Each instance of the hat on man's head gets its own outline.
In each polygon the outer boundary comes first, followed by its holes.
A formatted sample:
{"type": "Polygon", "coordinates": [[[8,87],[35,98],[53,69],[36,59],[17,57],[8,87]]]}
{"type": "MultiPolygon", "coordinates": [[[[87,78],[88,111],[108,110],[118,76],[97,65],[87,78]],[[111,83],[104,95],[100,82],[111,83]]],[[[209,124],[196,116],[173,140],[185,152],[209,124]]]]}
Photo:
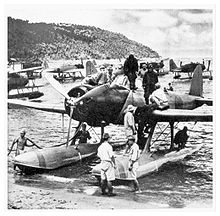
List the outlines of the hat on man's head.
{"type": "Polygon", "coordinates": [[[132,140],[135,141],[135,137],[133,135],[129,135],[128,138],[128,140],[132,140]]]}
{"type": "Polygon", "coordinates": [[[145,62],[142,66],[142,68],[147,68],[147,64],[145,62]]]}
{"type": "Polygon", "coordinates": [[[103,139],[107,139],[111,137],[110,136],[108,133],[104,133],[103,135],[103,139]]]}
{"type": "Polygon", "coordinates": [[[158,81],[155,85],[156,90],[157,89],[161,87],[160,83],[158,81]]]}
{"type": "Polygon", "coordinates": [[[23,128],[20,132],[20,133],[25,134],[26,134],[26,130],[24,129],[23,128]]]}
{"type": "Polygon", "coordinates": [[[137,108],[133,106],[134,105],[129,104],[126,110],[128,112],[133,111],[137,108]]]}

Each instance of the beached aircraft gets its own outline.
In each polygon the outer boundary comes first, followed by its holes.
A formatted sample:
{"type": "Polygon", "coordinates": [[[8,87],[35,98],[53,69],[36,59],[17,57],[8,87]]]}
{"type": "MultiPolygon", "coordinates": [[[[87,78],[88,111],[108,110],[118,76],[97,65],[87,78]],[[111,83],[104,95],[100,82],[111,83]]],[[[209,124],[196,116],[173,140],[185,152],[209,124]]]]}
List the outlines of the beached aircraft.
{"type": "MultiPolygon", "coordinates": [[[[52,85],[65,97],[64,106],[51,106],[47,104],[24,101],[16,100],[8,100],[8,103],[11,104],[33,108],[45,111],[64,114],[68,114],[70,117],[69,129],[71,124],[71,118],[80,122],[85,122],[91,126],[103,126],[110,123],[117,124],[123,124],[123,117],[124,111],[129,104],[139,107],[145,106],[144,93],[142,89],[138,89],[137,91],[131,91],[126,87],[115,83],[98,86],[90,90],[86,86],[80,87],[75,87],[68,92],[66,92],[60,84],[51,77],[47,76],[47,78],[52,85]]],[[[152,124],[143,152],[143,155],[148,152],[149,152],[151,139],[154,132],[155,127],[158,122],[168,122],[171,129],[171,150],[173,144],[174,126],[174,122],[205,121],[212,121],[212,112],[210,111],[198,110],[197,108],[204,104],[212,105],[212,101],[202,97],[203,87],[202,70],[200,64],[196,69],[194,73],[190,89],[189,94],[178,94],[167,90],[166,95],[170,108],[164,111],[158,110],[154,110],[150,117],[152,124]]],[[[74,150],[74,147],[69,145],[69,137],[70,129],[68,131],[66,146],[62,146],[58,148],[44,149],[23,154],[15,157],[14,163],[22,169],[54,169],[71,163],[84,157],[95,155],[99,144],[94,145],[90,144],[80,145],[79,148],[74,150]]],[[[184,149],[177,153],[173,152],[171,159],[174,160],[178,158],[182,158],[198,149],[193,148],[186,151],[184,149]]],[[[163,160],[162,161],[167,162],[167,160],[163,160]]]]}
{"type": "Polygon", "coordinates": [[[37,77],[41,77],[41,73],[43,69],[43,67],[39,66],[41,67],[37,67],[29,68],[15,71],[9,71],[8,74],[8,98],[21,98],[28,97],[29,99],[38,98],[44,95],[43,93],[39,91],[39,88],[40,86],[35,85],[35,80],[37,77]],[[18,92],[15,94],[9,94],[10,91],[14,89],[18,92]]]}
{"type": "Polygon", "coordinates": [[[212,71],[210,70],[211,60],[208,60],[207,70],[206,68],[204,59],[203,62],[204,63],[196,63],[192,62],[184,65],[183,66],[181,61],[180,63],[180,67],[177,67],[177,66],[173,59],[170,59],[170,71],[175,73],[174,78],[175,79],[191,79],[194,71],[196,69],[197,65],[201,65],[201,66],[203,73],[203,78],[207,78],[212,79],[212,71]],[[188,74],[188,77],[181,78],[181,73],[183,73],[188,74]],[[208,72],[206,75],[205,72],[208,72]]]}
{"type": "Polygon", "coordinates": [[[94,65],[91,61],[87,61],[86,63],[86,67],[84,68],[83,64],[73,65],[65,65],[61,66],[58,68],[49,68],[45,71],[48,73],[53,73],[54,75],[53,77],[58,81],[61,83],[68,82],[74,82],[77,80],[82,80],[86,77],[89,77],[93,75],[94,74],[98,73],[98,72],[94,65]]]}

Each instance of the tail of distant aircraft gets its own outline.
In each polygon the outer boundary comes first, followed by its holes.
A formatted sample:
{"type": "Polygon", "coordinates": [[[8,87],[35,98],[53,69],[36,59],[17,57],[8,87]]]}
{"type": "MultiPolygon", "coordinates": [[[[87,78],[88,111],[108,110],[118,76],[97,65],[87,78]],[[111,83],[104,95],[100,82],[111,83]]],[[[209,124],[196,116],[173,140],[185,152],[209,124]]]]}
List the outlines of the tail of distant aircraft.
{"type": "Polygon", "coordinates": [[[94,65],[91,61],[87,61],[86,64],[86,76],[88,76],[98,72],[94,65]]]}
{"type": "Polygon", "coordinates": [[[177,68],[177,66],[172,58],[171,60],[170,58],[170,71],[171,71],[177,68]]]}
{"type": "Polygon", "coordinates": [[[199,96],[202,97],[203,95],[203,84],[202,69],[201,65],[197,65],[193,73],[193,77],[191,83],[189,95],[199,96]]]}
{"type": "Polygon", "coordinates": [[[43,64],[43,68],[45,69],[49,68],[49,67],[48,63],[46,59],[44,59],[43,64]]]}

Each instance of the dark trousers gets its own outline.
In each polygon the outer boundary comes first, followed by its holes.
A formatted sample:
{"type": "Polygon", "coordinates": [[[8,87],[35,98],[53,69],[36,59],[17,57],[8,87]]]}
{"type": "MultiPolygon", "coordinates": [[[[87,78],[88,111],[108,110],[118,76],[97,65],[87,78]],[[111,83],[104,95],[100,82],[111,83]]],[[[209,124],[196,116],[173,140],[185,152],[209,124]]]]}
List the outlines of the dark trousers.
{"type": "Polygon", "coordinates": [[[152,105],[147,105],[143,107],[137,107],[137,108],[134,114],[135,118],[138,123],[138,140],[137,142],[141,150],[142,148],[142,151],[144,147],[146,142],[146,138],[144,137],[144,133],[145,129],[149,130],[147,129],[153,124],[151,120],[150,120],[152,112],[156,109],[157,106],[154,104],[150,104],[152,105]]]}
{"type": "Polygon", "coordinates": [[[130,83],[130,89],[133,90],[134,90],[136,86],[135,85],[135,81],[137,77],[135,73],[128,73],[127,76],[130,83]]]}

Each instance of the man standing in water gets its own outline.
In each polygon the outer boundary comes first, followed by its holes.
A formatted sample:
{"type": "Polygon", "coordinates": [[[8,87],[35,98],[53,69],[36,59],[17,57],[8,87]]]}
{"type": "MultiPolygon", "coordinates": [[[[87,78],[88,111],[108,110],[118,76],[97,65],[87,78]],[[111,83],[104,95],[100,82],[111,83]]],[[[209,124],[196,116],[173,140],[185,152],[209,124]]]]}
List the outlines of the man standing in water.
{"type": "Polygon", "coordinates": [[[137,60],[134,56],[134,55],[131,54],[125,61],[124,66],[124,74],[127,76],[130,83],[130,88],[131,90],[135,90],[137,89],[135,85],[135,81],[137,77],[136,73],[138,70],[138,64],[137,60]]]}
{"type": "MultiPolygon", "coordinates": [[[[26,137],[25,138],[26,132],[23,128],[20,133],[20,138],[19,136],[16,140],[15,138],[12,144],[10,149],[9,150],[8,155],[10,154],[15,144],[17,143],[17,147],[16,149],[15,156],[19,155],[23,153],[24,153],[25,146],[26,147],[30,147],[35,146],[40,149],[43,149],[36,144],[30,139],[26,137]],[[27,142],[28,141],[32,143],[32,145],[28,145],[27,142]]],[[[16,168],[16,164],[14,167],[14,171],[16,168]]]]}
{"type": "Polygon", "coordinates": [[[91,139],[91,137],[89,131],[86,130],[86,125],[84,122],[82,125],[82,130],[78,131],[76,134],[76,135],[73,140],[71,144],[71,145],[75,145],[75,140],[79,139],[77,140],[79,140],[78,143],[79,144],[83,143],[87,143],[87,139],[91,139]]]}
{"type": "Polygon", "coordinates": [[[103,143],[99,146],[98,151],[98,156],[101,160],[101,185],[102,195],[114,196],[117,195],[113,193],[113,189],[112,184],[111,182],[115,180],[115,166],[116,168],[115,159],[113,153],[113,149],[110,143],[109,142],[110,137],[108,133],[104,133],[103,138],[103,143]],[[106,189],[108,189],[108,193],[107,194],[106,189]]]}
{"type": "Polygon", "coordinates": [[[184,148],[188,138],[189,137],[187,133],[188,128],[185,126],[184,127],[184,128],[176,133],[175,137],[174,138],[174,143],[178,145],[178,149],[180,150],[180,149],[184,148]]]}
{"type": "Polygon", "coordinates": [[[125,152],[125,154],[129,154],[129,172],[131,179],[132,177],[132,183],[133,181],[134,188],[133,192],[140,192],[139,185],[137,178],[137,174],[136,172],[138,168],[138,160],[140,156],[139,147],[135,142],[135,137],[131,135],[131,136],[128,137],[128,144],[127,148],[125,152]]]}

